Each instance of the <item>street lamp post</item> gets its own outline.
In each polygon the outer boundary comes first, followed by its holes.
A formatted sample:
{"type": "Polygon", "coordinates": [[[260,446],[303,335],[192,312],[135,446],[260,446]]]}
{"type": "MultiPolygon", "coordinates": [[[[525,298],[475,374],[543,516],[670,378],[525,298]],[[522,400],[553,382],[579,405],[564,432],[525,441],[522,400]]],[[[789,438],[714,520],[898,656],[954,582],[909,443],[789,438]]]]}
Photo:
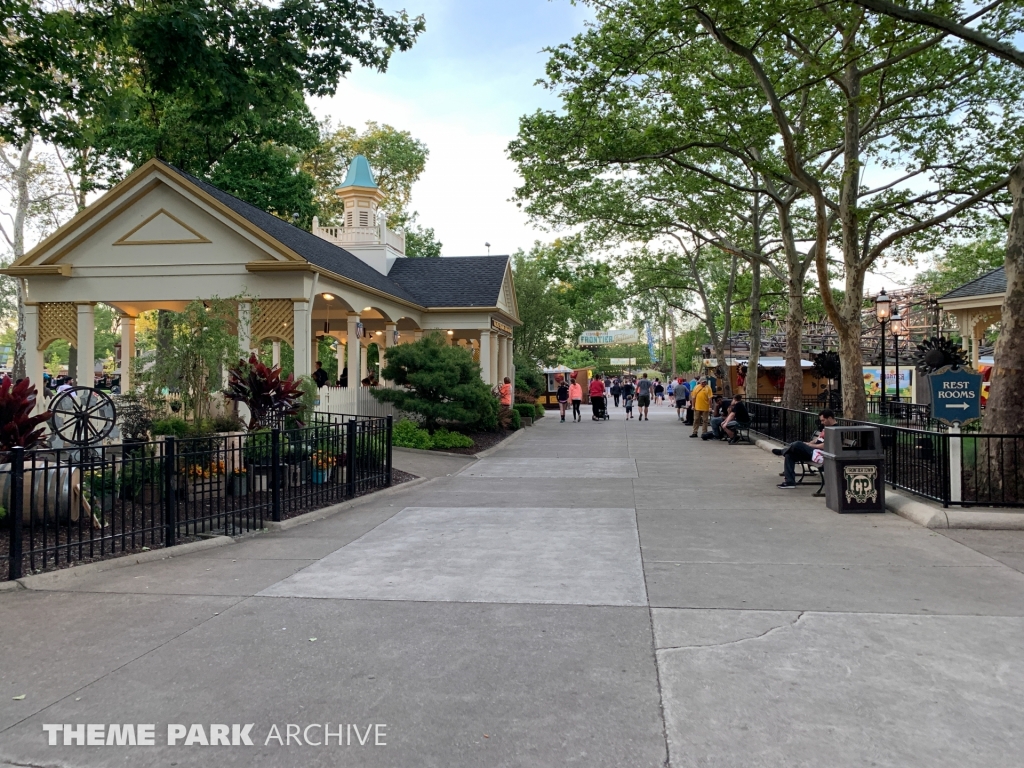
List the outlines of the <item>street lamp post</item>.
{"type": "Polygon", "coordinates": [[[900,341],[907,331],[905,324],[897,309],[892,315],[890,322],[890,331],[894,338],[895,354],[895,366],[896,388],[897,401],[900,401],[899,356],[899,351],[900,341]]]}
{"type": "Polygon", "coordinates": [[[875,300],[876,319],[881,324],[881,390],[880,411],[881,415],[885,413],[886,396],[885,357],[886,340],[885,327],[886,323],[890,321],[891,303],[883,288],[875,300]]]}

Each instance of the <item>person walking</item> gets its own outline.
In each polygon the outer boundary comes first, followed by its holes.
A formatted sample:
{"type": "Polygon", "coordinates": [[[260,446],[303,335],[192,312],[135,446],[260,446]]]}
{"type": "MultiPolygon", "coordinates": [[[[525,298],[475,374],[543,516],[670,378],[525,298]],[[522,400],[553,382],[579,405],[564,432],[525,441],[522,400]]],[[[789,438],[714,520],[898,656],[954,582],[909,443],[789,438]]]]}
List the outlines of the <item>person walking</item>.
{"type": "Polygon", "coordinates": [[[580,406],[582,402],[583,393],[581,385],[577,383],[577,379],[572,376],[569,388],[569,398],[572,404],[573,422],[581,421],[581,417],[580,406]]]}
{"type": "Polygon", "coordinates": [[[659,402],[664,403],[664,395],[665,389],[659,378],[656,378],[654,384],[654,401],[656,406],[659,402]]]}
{"type": "Polygon", "coordinates": [[[315,370],[312,377],[318,389],[322,388],[327,384],[328,378],[328,374],[323,368],[321,360],[317,360],[315,364],[315,370]]]}
{"type": "Polygon", "coordinates": [[[620,397],[622,393],[622,388],[618,378],[614,378],[610,391],[616,408],[620,406],[620,397]]]}
{"type": "Polygon", "coordinates": [[[627,376],[622,386],[622,396],[627,420],[633,419],[633,407],[635,395],[635,386],[627,376]]]}
{"type": "Polygon", "coordinates": [[[685,420],[685,412],[690,395],[689,388],[682,377],[679,378],[674,389],[675,405],[677,412],[677,419],[681,421],[685,420]]]}
{"type": "Polygon", "coordinates": [[[557,389],[556,398],[559,406],[561,421],[564,424],[567,407],[569,403],[570,393],[570,388],[563,378],[557,389]]]}
{"type": "Polygon", "coordinates": [[[589,392],[592,408],[592,420],[597,420],[603,417],[606,410],[605,393],[605,384],[599,374],[591,382],[589,388],[589,392]]]}
{"type": "Polygon", "coordinates": [[[637,384],[637,403],[640,420],[649,420],[648,414],[653,386],[653,382],[648,377],[648,375],[645,371],[637,384]]]}
{"type": "Polygon", "coordinates": [[[694,410],[693,429],[690,438],[697,438],[702,426],[705,432],[711,427],[709,418],[713,391],[706,377],[702,376],[691,395],[694,410]]]}
{"type": "Polygon", "coordinates": [[[669,377],[665,390],[668,402],[673,402],[674,400],[675,379],[669,377]]]}

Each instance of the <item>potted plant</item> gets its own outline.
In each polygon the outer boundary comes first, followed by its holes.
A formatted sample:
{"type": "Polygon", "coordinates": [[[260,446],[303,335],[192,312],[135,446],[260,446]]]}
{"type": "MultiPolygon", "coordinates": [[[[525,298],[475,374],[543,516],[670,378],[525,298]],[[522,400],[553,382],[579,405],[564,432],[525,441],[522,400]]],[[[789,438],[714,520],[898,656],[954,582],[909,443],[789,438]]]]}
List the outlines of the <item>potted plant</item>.
{"type": "Polygon", "coordinates": [[[89,488],[89,492],[94,504],[98,504],[105,513],[113,510],[118,483],[114,467],[107,468],[98,468],[85,472],[84,477],[85,485],[89,488]]]}
{"type": "Polygon", "coordinates": [[[132,456],[141,450],[143,444],[148,440],[150,431],[153,426],[153,416],[151,410],[137,393],[128,392],[116,397],[115,404],[117,411],[122,444],[122,451],[125,456],[132,456]]]}
{"type": "Polygon", "coordinates": [[[336,465],[335,457],[325,451],[318,450],[313,453],[311,460],[312,464],[311,475],[313,484],[323,484],[329,481],[336,465]]]}
{"type": "Polygon", "coordinates": [[[239,497],[248,495],[248,472],[245,466],[237,466],[231,471],[229,491],[231,495],[239,497]]]}
{"type": "Polygon", "coordinates": [[[186,465],[186,478],[189,499],[193,501],[214,497],[223,496],[225,491],[225,462],[220,460],[212,460],[204,463],[190,463],[186,465]]]}
{"type": "Polygon", "coordinates": [[[248,361],[240,360],[235,368],[229,371],[230,379],[224,395],[227,399],[242,403],[248,408],[250,416],[248,427],[250,431],[277,425],[284,417],[298,415],[302,410],[301,400],[303,393],[300,383],[291,376],[282,379],[280,367],[267,367],[253,353],[248,361]]]}

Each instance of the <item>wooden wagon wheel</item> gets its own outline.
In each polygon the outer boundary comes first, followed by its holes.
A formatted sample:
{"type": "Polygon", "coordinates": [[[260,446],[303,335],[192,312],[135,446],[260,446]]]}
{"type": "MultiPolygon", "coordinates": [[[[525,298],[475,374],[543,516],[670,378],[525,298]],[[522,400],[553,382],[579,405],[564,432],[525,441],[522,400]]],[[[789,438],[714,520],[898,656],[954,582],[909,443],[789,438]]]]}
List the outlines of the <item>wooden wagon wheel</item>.
{"type": "Polygon", "coordinates": [[[116,423],[116,410],[113,402],[109,396],[99,390],[82,386],[75,386],[60,393],[52,400],[49,406],[51,413],[50,425],[54,433],[62,439],[65,443],[81,447],[85,447],[98,444],[110,434],[116,423]]]}

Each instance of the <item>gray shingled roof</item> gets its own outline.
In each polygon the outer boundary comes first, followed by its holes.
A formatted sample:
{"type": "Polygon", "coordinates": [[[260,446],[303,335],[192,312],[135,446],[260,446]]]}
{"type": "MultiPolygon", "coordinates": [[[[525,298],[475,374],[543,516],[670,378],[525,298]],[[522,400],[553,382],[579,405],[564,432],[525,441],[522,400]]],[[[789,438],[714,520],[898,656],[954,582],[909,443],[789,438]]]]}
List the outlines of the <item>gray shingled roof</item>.
{"type": "Polygon", "coordinates": [[[1005,293],[1007,286],[1004,266],[999,268],[957,288],[943,296],[938,300],[965,298],[992,294],[1005,293]]]}
{"type": "Polygon", "coordinates": [[[415,259],[405,258],[397,260],[388,276],[383,275],[348,251],[253,206],[165,162],[166,167],[187,180],[314,265],[400,299],[427,307],[496,307],[508,256],[453,257],[415,259]]]}
{"type": "Polygon", "coordinates": [[[442,258],[407,258],[396,261],[388,277],[416,297],[417,302],[425,306],[440,307],[492,307],[497,306],[509,256],[485,256],[442,258]]]}

